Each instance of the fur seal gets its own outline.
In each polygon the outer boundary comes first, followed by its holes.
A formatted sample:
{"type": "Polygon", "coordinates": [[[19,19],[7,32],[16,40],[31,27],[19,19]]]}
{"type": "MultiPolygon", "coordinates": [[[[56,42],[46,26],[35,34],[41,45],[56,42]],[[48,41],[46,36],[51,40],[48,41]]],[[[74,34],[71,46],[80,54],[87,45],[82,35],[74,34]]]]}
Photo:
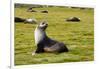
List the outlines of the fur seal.
{"type": "Polygon", "coordinates": [[[48,13],[48,11],[47,10],[43,10],[43,11],[40,12],[42,13],[48,13]]]}
{"type": "Polygon", "coordinates": [[[23,22],[31,24],[36,24],[37,22],[37,21],[34,17],[33,19],[31,18],[27,19],[23,22]]]}
{"type": "Polygon", "coordinates": [[[69,17],[71,18],[67,18],[66,21],[75,22],[80,22],[81,21],[80,18],[76,17],[69,17]]]}
{"type": "Polygon", "coordinates": [[[56,53],[54,52],[59,53],[64,52],[68,52],[68,49],[64,43],[60,42],[59,42],[48,37],[45,31],[48,26],[48,24],[44,21],[42,22],[36,27],[35,32],[34,30],[35,43],[37,46],[37,47],[36,51],[31,54],[34,55],[36,53],[51,52],[56,53]]]}
{"type": "Polygon", "coordinates": [[[31,7],[27,9],[27,12],[36,12],[38,11],[31,9],[34,7],[31,7]]]}
{"type": "Polygon", "coordinates": [[[25,19],[18,17],[14,17],[14,21],[17,22],[24,22],[25,20],[25,19]]]}

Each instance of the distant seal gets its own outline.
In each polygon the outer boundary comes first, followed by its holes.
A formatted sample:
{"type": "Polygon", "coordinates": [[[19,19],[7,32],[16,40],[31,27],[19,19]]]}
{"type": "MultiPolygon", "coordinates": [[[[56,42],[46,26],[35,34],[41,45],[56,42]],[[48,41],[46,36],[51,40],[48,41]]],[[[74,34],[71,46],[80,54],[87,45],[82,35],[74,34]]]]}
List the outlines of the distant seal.
{"type": "Polygon", "coordinates": [[[69,17],[71,18],[67,18],[66,21],[73,22],[80,22],[81,21],[80,18],[76,17],[69,17]]]}
{"type": "Polygon", "coordinates": [[[43,11],[40,12],[42,13],[48,13],[48,11],[47,10],[43,10],[43,11]]]}
{"type": "Polygon", "coordinates": [[[37,20],[34,18],[28,18],[30,19],[25,19],[24,23],[35,24],[37,23],[37,20]]]}
{"type": "Polygon", "coordinates": [[[36,12],[38,11],[31,9],[34,7],[31,7],[27,9],[27,12],[36,12]]]}
{"type": "Polygon", "coordinates": [[[51,52],[53,52],[56,53],[54,52],[59,53],[64,52],[68,52],[68,49],[64,43],[60,42],[57,41],[52,39],[47,36],[45,31],[48,26],[48,24],[44,21],[40,23],[36,28],[34,32],[35,42],[35,43],[37,47],[36,51],[31,54],[34,55],[36,53],[51,52]]]}
{"type": "Polygon", "coordinates": [[[24,22],[25,20],[25,19],[18,17],[14,17],[14,21],[17,22],[24,22]]]}

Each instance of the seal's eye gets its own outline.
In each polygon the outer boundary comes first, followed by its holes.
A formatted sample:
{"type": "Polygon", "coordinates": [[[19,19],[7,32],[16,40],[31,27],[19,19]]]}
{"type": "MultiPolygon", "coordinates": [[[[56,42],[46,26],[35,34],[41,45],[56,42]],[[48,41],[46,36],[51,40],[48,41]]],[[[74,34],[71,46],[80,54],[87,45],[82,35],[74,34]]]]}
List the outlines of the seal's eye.
{"type": "Polygon", "coordinates": [[[43,21],[42,25],[46,24],[44,23],[43,21]]]}

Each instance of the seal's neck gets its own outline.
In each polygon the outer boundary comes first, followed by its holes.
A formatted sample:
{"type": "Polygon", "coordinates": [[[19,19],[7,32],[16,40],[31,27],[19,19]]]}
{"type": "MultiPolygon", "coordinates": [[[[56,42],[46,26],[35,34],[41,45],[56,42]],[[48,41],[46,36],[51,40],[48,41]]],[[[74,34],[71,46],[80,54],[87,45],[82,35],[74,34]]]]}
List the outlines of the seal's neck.
{"type": "Polygon", "coordinates": [[[37,27],[35,30],[34,35],[35,39],[35,43],[36,45],[40,42],[45,38],[47,37],[46,32],[37,27]]]}

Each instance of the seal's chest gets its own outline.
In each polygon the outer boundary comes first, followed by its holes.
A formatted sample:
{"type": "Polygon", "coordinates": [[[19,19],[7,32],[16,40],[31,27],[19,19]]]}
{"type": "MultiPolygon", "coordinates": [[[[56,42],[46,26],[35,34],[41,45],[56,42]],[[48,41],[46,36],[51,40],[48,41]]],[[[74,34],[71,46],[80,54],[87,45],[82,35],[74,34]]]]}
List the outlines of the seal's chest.
{"type": "Polygon", "coordinates": [[[34,33],[35,37],[35,43],[38,44],[42,39],[43,41],[44,36],[44,32],[40,30],[38,30],[36,29],[34,33]]]}

